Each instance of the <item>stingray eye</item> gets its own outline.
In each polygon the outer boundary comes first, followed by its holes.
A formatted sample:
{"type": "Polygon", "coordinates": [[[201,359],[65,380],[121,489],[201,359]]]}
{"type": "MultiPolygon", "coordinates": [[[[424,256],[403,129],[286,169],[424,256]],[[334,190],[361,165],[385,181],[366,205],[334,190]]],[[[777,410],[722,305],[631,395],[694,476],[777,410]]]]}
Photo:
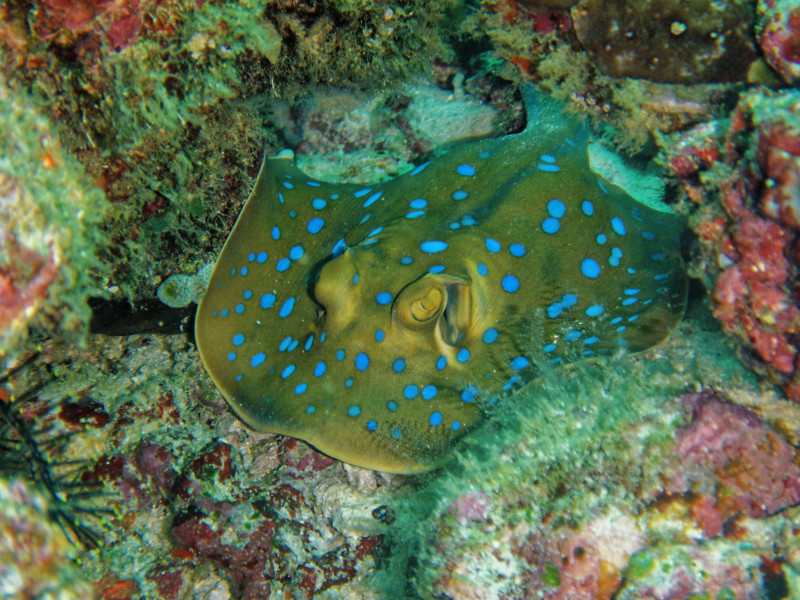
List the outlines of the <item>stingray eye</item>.
{"type": "Polygon", "coordinates": [[[428,293],[423,297],[413,301],[410,307],[410,314],[417,322],[425,322],[437,316],[444,300],[442,291],[435,287],[430,289],[428,293]]]}
{"type": "Polygon", "coordinates": [[[402,325],[408,328],[417,330],[432,326],[442,313],[447,301],[446,289],[437,281],[425,277],[410,284],[399,294],[395,303],[394,310],[396,316],[402,325]]]}

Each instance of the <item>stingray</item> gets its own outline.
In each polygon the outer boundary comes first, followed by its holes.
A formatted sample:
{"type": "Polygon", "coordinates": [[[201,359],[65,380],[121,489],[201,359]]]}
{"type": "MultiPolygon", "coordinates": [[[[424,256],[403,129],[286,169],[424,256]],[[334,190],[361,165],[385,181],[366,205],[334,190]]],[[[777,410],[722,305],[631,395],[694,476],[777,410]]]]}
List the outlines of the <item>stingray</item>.
{"type": "Polygon", "coordinates": [[[665,339],[683,315],[687,282],[679,251],[682,223],[676,214],[642,204],[589,168],[586,125],[548,98],[527,101],[529,126],[519,134],[464,143],[390,181],[369,185],[333,184],[311,179],[295,167],[291,151],[264,160],[253,190],[223,248],[196,317],[196,341],[205,367],[233,410],[253,429],[301,438],[336,459],[367,468],[400,473],[421,472],[438,466],[455,443],[483,421],[493,405],[537,375],[537,365],[554,365],[585,357],[641,352],[665,339]]]}

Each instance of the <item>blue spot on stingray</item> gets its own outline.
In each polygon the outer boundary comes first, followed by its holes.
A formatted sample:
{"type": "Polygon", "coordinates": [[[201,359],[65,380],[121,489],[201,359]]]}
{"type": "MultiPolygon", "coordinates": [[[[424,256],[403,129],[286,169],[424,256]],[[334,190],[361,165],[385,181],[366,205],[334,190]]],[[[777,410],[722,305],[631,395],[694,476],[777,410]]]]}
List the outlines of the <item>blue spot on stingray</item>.
{"type": "Polygon", "coordinates": [[[665,253],[655,253],[651,255],[650,254],[650,258],[655,261],[661,261],[665,257],[665,253]]]}
{"type": "Polygon", "coordinates": [[[298,260],[304,253],[304,249],[300,245],[296,246],[293,246],[290,250],[289,256],[291,260],[298,260]]]}
{"type": "Polygon", "coordinates": [[[408,265],[413,263],[413,258],[409,256],[405,256],[401,258],[399,262],[404,265],[408,265]]]}
{"type": "Polygon", "coordinates": [[[633,298],[628,298],[624,300],[620,303],[624,306],[628,306],[633,304],[637,302],[639,298],[631,297],[633,298]]]}
{"type": "Polygon", "coordinates": [[[228,309],[222,309],[221,313],[221,317],[227,317],[229,313],[228,309]]]}
{"type": "Polygon", "coordinates": [[[560,167],[554,164],[539,164],[538,166],[539,170],[546,172],[556,172],[560,171],[560,167]]]}
{"type": "Polygon", "coordinates": [[[308,406],[306,410],[307,414],[314,414],[316,410],[317,409],[313,406],[308,406]]]}
{"type": "Polygon", "coordinates": [[[248,289],[243,293],[243,298],[246,300],[252,299],[253,293],[252,291],[248,289]]]}
{"type": "Polygon", "coordinates": [[[387,404],[387,408],[392,412],[396,412],[398,408],[397,402],[393,401],[389,401],[387,404]]]}
{"type": "Polygon", "coordinates": [[[369,238],[375,236],[379,234],[383,231],[383,227],[382,226],[373,230],[369,233],[368,233],[366,237],[369,238]]]}
{"type": "Polygon", "coordinates": [[[422,397],[426,400],[430,400],[435,397],[438,392],[438,390],[435,385],[427,385],[422,390],[422,397]]]}
{"type": "Polygon", "coordinates": [[[521,370],[529,365],[529,361],[527,358],[520,356],[521,357],[516,357],[512,360],[511,365],[513,369],[517,370],[521,370]]]}
{"type": "Polygon", "coordinates": [[[657,281],[660,281],[665,279],[668,278],[669,274],[667,273],[661,273],[654,276],[653,279],[657,281]]]}
{"type": "Polygon", "coordinates": [[[498,332],[496,328],[488,328],[484,333],[482,338],[484,343],[490,344],[496,341],[498,337],[498,332]]]}
{"type": "Polygon", "coordinates": [[[563,202],[557,199],[553,199],[548,202],[547,207],[548,212],[550,216],[558,219],[562,218],[565,214],[566,208],[563,202]]]}
{"type": "Polygon", "coordinates": [[[448,246],[448,244],[442,241],[431,240],[433,241],[425,241],[420,244],[420,248],[423,252],[428,253],[437,253],[445,250],[448,246]]]}
{"type": "Polygon", "coordinates": [[[274,240],[278,240],[280,237],[280,231],[278,227],[277,226],[273,226],[271,234],[273,239],[274,240]]]}
{"type": "Polygon", "coordinates": [[[317,233],[321,230],[325,223],[324,219],[317,217],[313,217],[307,224],[307,228],[308,232],[312,234],[312,235],[317,233]]]}
{"type": "Polygon", "coordinates": [[[243,313],[245,310],[245,306],[242,304],[237,304],[234,309],[237,314],[243,314],[243,313]]]}
{"type": "Polygon", "coordinates": [[[298,346],[299,342],[299,340],[293,340],[289,346],[288,349],[290,352],[294,350],[298,346]]]}
{"type": "Polygon", "coordinates": [[[348,415],[352,417],[356,417],[360,415],[361,411],[360,407],[353,405],[355,406],[351,406],[348,410],[348,415]]]}
{"type": "Polygon", "coordinates": [[[616,317],[609,321],[613,324],[616,324],[622,321],[623,320],[622,317],[616,317]]]}
{"type": "Polygon", "coordinates": [[[444,370],[447,364],[447,360],[446,356],[443,355],[438,358],[436,362],[436,366],[437,370],[444,370]]]}
{"type": "Polygon", "coordinates": [[[248,260],[249,262],[253,262],[255,259],[255,253],[252,252],[248,254],[248,260]]]}
{"type": "Polygon", "coordinates": [[[268,256],[266,252],[262,251],[257,254],[256,258],[257,262],[262,264],[267,261],[268,256]]]}
{"type": "Polygon", "coordinates": [[[358,371],[362,371],[366,370],[369,366],[369,358],[367,354],[362,352],[357,355],[355,359],[355,365],[358,371]]]}
{"type": "Polygon", "coordinates": [[[596,243],[600,245],[604,245],[607,241],[607,237],[606,235],[601,233],[596,236],[596,243]]]}
{"type": "Polygon", "coordinates": [[[280,204],[284,204],[284,198],[282,194],[279,191],[278,196],[280,204]]]}
{"type": "Polygon", "coordinates": [[[526,252],[524,245],[514,243],[509,248],[509,252],[514,256],[519,257],[523,256],[526,252]]]}
{"type": "Polygon", "coordinates": [[[307,389],[307,387],[308,387],[306,383],[301,383],[296,386],[295,390],[295,394],[299,395],[304,393],[307,389]]]}
{"type": "Polygon", "coordinates": [[[264,361],[266,357],[265,353],[256,353],[251,359],[251,367],[256,367],[262,364],[264,361]]]}
{"type": "Polygon", "coordinates": [[[417,386],[412,384],[408,384],[404,389],[403,394],[406,399],[412,399],[417,396],[419,391],[417,386]]]}
{"type": "Polygon", "coordinates": [[[234,361],[235,360],[237,356],[235,352],[231,352],[227,355],[227,359],[230,361],[234,361]]]}
{"type": "Polygon", "coordinates": [[[267,309],[273,306],[275,302],[276,298],[274,294],[266,294],[261,297],[260,304],[262,308],[267,309]]]}
{"type": "Polygon", "coordinates": [[[354,192],[354,197],[359,198],[364,196],[370,192],[372,188],[365,188],[354,192]]]}
{"type": "Polygon", "coordinates": [[[400,439],[401,437],[401,433],[400,429],[396,428],[395,427],[392,431],[392,435],[394,439],[400,439]]]}
{"type": "Polygon", "coordinates": [[[417,166],[412,170],[410,171],[410,175],[415,175],[422,171],[423,169],[429,165],[431,161],[426,161],[428,162],[422,163],[423,164],[417,166]]]}
{"type": "Polygon", "coordinates": [[[568,308],[576,304],[578,299],[576,295],[571,293],[567,293],[561,298],[561,303],[564,308],[568,308]]]}
{"type": "Polygon", "coordinates": [[[288,348],[292,341],[292,337],[290,336],[286,336],[282,341],[278,348],[280,352],[281,351],[285,351],[288,348]]]}
{"type": "Polygon", "coordinates": [[[381,305],[385,305],[389,304],[392,300],[392,295],[388,292],[380,292],[376,297],[377,303],[381,305]]]}
{"type": "Polygon", "coordinates": [[[293,209],[289,211],[289,215],[292,219],[296,218],[297,214],[295,210],[293,209]]]}
{"type": "Polygon", "coordinates": [[[332,249],[332,254],[334,258],[339,256],[346,250],[347,246],[343,238],[339,239],[334,245],[332,249]]]}
{"type": "Polygon", "coordinates": [[[345,387],[348,388],[352,387],[354,380],[351,378],[347,378],[345,381],[345,387]]]}
{"type": "Polygon", "coordinates": [[[492,253],[496,253],[500,251],[502,245],[498,241],[492,238],[485,238],[485,245],[487,250],[492,253]]]}
{"type": "Polygon", "coordinates": [[[585,312],[587,316],[594,317],[601,315],[604,311],[603,307],[599,305],[592,305],[587,308],[585,312]]]}
{"type": "Polygon", "coordinates": [[[594,279],[599,277],[601,270],[599,265],[595,259],[587,258],[582,261],[581,267],[581,271],[584,276],[588,278],[594,279]]]}
{"type": "Polygon", "coordinates": [[[563,335],[565,341],[574,341],[578,339],[582,336],[582,332],[580,331],[570,331],[566,333],[563,335]]]}
{"type": "Polygon", "coordinates": [[[653,233],[648,231],[643,231],[641,234],[644,239],[651,241],[656,239],[656,234],[653,233]]]}
{"type": "Polygon", "coordinates": [[[468,193],[462,190],[457,190],[452,194],[452,198],[455,200],[459,201],[467,198],[468,197],[468,193]]]}
{"type": "Polygon", "coordinates": [[[440,425],[442,421],[442,417],[441,413],[437,411],[437,412],[432,413],[430,417],[429,422],[431,426],[436,426],[440,425]]]}
{"type": "Polygon", "coordinates": [[[248,268],[246,267],[242,267],[240,270],[241,276],[246,276],[248,273],[248,268]]]}
{"type": "Polygon", "coordinates": [[[555,302],[547,307],[547,313],[549,318],[555,318],[559,316],[563,311],[563,305],[559,302],[555,302]]]}
{"type": "Polygon", "coordinates": [[[541,227],[544,232],[550,234],[554,234],[558,232],[560,228],[560,223],[558,219],[551,217],[547,217],[542,223],[541,227]]]}
{"type": "Polygon", "coordinates": [[[358,282],[360,277],[358,273],[354,273],[352,281],[355,286],[358,282]]]}
{"type": "Polygon", "coordinates": [[[611,224],[613,229],[617,234],[621,236],[626,234],[626,229],[623,221],[618,217],[613,217],[611,220],[611,224]]]}
{"type": "Polygon", "coordinates": [[[461,220],[461,224],[464,226],[469,226],[476,225],[478,222],[475,218],[470,215],[464,215],[461,220]]]}
{"type": "Polygon", "coordinates": [[[594,207],[591,201],[587,200],[584,200],[581,205],[583,213],[587,216],[592,216],[594,212],[594,207]]]}
{"type": "Polygon", "coordinates": [[[316,198],[312,200],[312,207],[317,210],[322,210],[327,204],[327,203],[324,199],[320,198],[316,198]]]}
{"type": "Polygon", "coordinates": [[[326,371],[327,367],[326,368],[326,364],[324,361],[320,361],[315,367],[314,372],[314,376],[318,377],[322,376],[326,371]]]}
{"type": "Polygon", "coordinates": [[[371,420],[367,422],[366,426],[367,430],[371,431],[375,431],[377,427],[377,423],[375,420],[371,420]]]}
{"type": "Polygon", "coordinates": [[[543,347],[544,352],[549,353],[550,353],[556,350],[557,348],[556,344],[548,344],[543,347]]]}
{"type": "Polygon", "coordinates": [[[377,342],[381,342],[385,339],[385,335],[384,331],[379,329],[380,330],[376,330],[375,335],[375,339],[377,342]]]}
{"type": "Polygon", "coordinates": [[[418,211],[412,211],[406,214],[406,218],[410,219],[414,219],[424,215],[426,211],[420,210],[416,210],[418,211]]]}
{"type": "Polygon", "coordinates": [[[291,189],[294,187],[293,184],[287,181],[283,181],[285,182],[282,182],[285,188],[286,187],[287,189],[291,189]]]}
{"type": "Polygon", "coordinates": [[[314,337],[313,333],[306,341],[305,345],[304,346],[305,351],[309,351],[313,344],[314,337]]]}
{"type": "Polygon", "coordinates": [[[617,333],[618,332],[623,332],[626,330],[626,326],[623,325],[616,328],[617,333]]]}
{"type": "Polygon", "coordinates": [[[382,192],[377,192],[371,196],[363,203],[362,208],[366,208],[370,206],[380,198],[382,194],[382,192]]]}
{"type": "Polygon", "coordinates": [[[237,271],[236,272],[236,268],[233,268],[231,272],[231,276],[235,276],[237,271]]]}
{"type": "Polygon", "coordinates": [[[452,431],[458,431],[459,427],[460,429],[461,423],[458,421],[454,421],[451,427],[452,431]]]}
{"type": "Polygon", "coordinates": [[[629,267],[625,270],[630,274],[634,274],[637,272],[636,269],[629,267]]]}
{"type": "Polygon", "coordinates": [[[512,293],[516,292],[519,288],[520,284],[518,279],[513,275],[510,274],[503,277],[501,284],[503,289],[507,292],[512,293]]]}
{"type": "Polygon", "coordinates": [[[469,350],[465,348],[461,348],[457,354],[456,358],[458,362],[463,363],[469,360],[470,356],[470,354],[469,350]]]}
{"type": "Polygon", "coordinates": [[[290,266],[291,265],[291,261],[287,258],[281,258],[276,265],[276,270],[279,272],[283,272],[287,270],[290,266]]]}
{"type": "Polygon", "coordinates": [[[409,204],[410,207],[416,209],[421,209],[425,208],[428,204],[426,200],[419,198],[412,200],[409,204]]]}
{"type": "Polygon", "coordinates": [[[463,390],[461,394],[461,398],[464,403],[469,403],[473,401],[478,395],[478,389],[474,386],[470,385],[463,390]]]}
{"type": "Polygon", "coordinates": [[[232,341],[233,345],[238,346],[243,344],[245,340],[245,336],[241,333],[237,333],[237,334],[233,336],[232,341]]]}
{"type": "Polygon", "coordinates": [[[337,360],[340,361],[344,360],[344,359],[346,355],[345,351],[342,349],[338,349],[336,355],[337,360]]]}
{"type": "Polygon", "coordinates": [[[626,295],[634,295],[640,293],[640,290],[635,288],[628,288],[622,292],[626,295]]]}
{"type": "Polygon", "coordinates": [[[393,363],[392,367],[393,371],[397,373],[401,373],[405,368],[406,364],[405,360],[402,358],[397,358],[393,363]]]}
{"type": "Polygon", "coordinates": [[[296,368],[294,364],[290,364],[284,368],[281,374],[281,379],[285,379],[292,375],[296,368]]]}
{"type": "Polygon", "coordinates": [[[434,274],[438,274],[443,272],[446,270],[446,266],[442,265],[435,265],[429,269],[429,272],[434,274]]]}
{"type": "Polygon", "coordinates": [[[587,338],[582,342],[586,345],[591,345],[597,343],[599,340],[599,338],[595,336],[587,338]]]}
{"type": "Polygon", "coordinates": [[[637,314],[638,315],[634,315],[628,318],[628,322],[632,322],[638,319],[639,315],[637,314]]]}
{"type": "Polygon", "coordinates": [[[488,274],[488,270],[487,266],[483,263],[478,263],[477,267],[477,271],[481,276],[485,276],[488,274]]]}
{"type": "Polygon", "coordinates": [[[294,297],[289,297],[283,304],[279,312],[279,316],[282,318],[289,316],[293,310],[295,304],[296,298],[294,297]]]}
{"type": "Polygon", "coordinates": [[[475,175],[476,171],[474,167],[468,164],[460,164],[456,169],[457,173],[463,176],[471,176],[475,175]]]}

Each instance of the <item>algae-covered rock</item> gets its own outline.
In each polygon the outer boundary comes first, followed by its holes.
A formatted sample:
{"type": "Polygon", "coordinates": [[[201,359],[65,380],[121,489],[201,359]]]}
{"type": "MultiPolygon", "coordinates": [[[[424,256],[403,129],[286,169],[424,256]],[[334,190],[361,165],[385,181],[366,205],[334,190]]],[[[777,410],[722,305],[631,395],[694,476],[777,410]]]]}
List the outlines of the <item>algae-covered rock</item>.
{"type": "Polygon", "coordinates": [[[97,276],[98,262],[94,254],[99,235],[96,228],[107,202],[102,192],[92,185],[75,159],[63,150],[55,136],[53,124],[39,112],[37,102],[25,94],[0,86],[0,128],[4,133],[0,142],[0,359],[14,352],[29,327],[42,329],[54,337],[82,331],[88,321],[89,312],[84,299],[97,288],[92,272],[97,276]]]}
{"type": "Polygon", "coordinates": [[[751,33],[754,11],[753,1],[745,0],[691,0],[680,2],[669,0],[644,0],[640,2],[629,2],[622,0],[584,0],[571,11],[576,32],[583,46],[595,64],[603,73],[615,77],[628,77],[670,83],[728,82],[743,80],[757,56],[751,33]]]}

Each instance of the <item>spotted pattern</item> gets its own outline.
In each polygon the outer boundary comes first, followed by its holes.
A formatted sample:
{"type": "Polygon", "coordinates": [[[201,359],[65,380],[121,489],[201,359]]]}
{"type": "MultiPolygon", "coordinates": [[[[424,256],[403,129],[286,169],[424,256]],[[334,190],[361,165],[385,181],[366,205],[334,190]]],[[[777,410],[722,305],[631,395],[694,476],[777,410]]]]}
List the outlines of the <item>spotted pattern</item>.
{"type": "Polygon", "coordinates": [[[559,364],[581,356],[614,355],[621,346],[639,352],[664,338],[682,313],[685,284],[677,243],[680,225],[675,216],[642,206],[589,171],[581,125],[565,115],[553,128],[537,132],[535,119],[522,134],[466,144],[388,183],[337,185],[311,180],[294,166],[289,153],[266,160],[257,184],[219,258],[196,319],[196,339],[205,366],[235,411],[256,429],[299,436],[334,457],[366,467],[395,472],[413,472],[431,468],[446,455],[454,440],[472,430],[487,409],[535,375],[541,363],[559,364]]]}

